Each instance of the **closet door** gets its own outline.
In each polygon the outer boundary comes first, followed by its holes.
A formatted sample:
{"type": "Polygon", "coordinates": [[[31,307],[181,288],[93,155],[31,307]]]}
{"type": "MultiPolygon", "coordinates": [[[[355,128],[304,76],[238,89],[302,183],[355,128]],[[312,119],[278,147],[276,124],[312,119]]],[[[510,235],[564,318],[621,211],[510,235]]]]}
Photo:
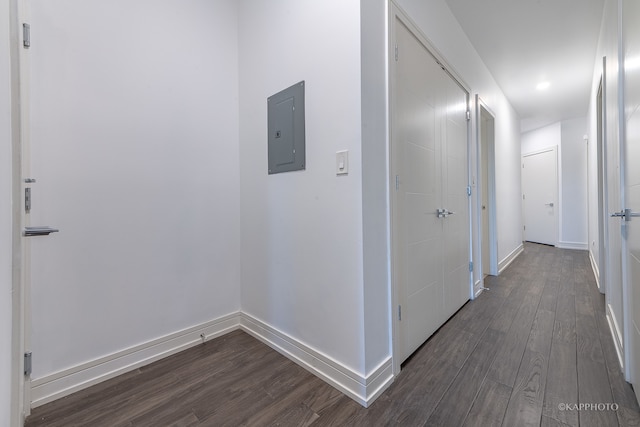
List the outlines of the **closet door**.
{"type": "Polygon", "coordinates": [[[397,332],[400,340],[401,360],[405,360],[469,298],[469,234],[467,183],[467,168],[466,93],[441,67],[423,44],[400,20],[396,20],[395,31],[397,49],[392,90],[392,121],[393,133],[391,145],[392,169],[393,259],[394,282],[399,300],[397,332]]]}

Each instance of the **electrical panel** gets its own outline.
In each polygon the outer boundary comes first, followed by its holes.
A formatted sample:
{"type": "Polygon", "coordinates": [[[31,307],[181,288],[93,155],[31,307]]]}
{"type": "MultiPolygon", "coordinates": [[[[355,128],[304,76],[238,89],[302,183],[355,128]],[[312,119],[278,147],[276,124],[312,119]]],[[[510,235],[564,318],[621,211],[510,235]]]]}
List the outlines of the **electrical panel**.
{"type": "Polygon", "coordinates": [[[268,174],[274,174],[305,169],[305,111],[304,86],[306,82],[302,81],[267,98],[268,112],[268,174]]]}

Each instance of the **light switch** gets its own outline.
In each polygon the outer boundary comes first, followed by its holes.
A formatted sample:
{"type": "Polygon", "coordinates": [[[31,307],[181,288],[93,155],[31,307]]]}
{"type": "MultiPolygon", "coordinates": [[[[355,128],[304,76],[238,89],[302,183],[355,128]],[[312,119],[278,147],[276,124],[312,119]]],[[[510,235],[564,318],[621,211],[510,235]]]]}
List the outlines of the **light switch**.
{"type": "Polygon", "coordinates": [[[336,175],[347,175],[348,173],[348,152],[349,151],[345,150],[344,151],[340,151],[336,153],[336,175]]]}

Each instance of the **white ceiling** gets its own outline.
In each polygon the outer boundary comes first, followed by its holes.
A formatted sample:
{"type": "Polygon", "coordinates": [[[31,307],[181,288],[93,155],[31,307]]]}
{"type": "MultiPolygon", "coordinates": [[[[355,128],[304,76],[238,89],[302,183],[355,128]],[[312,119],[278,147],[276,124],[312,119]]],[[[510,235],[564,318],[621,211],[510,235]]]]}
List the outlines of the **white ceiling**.
{"type": "Polygon", "coordinates": [[[587,115],[596,51],[604,4],[604,0],[445,0],[484,62],[521,118],[521,130],[524,132],[562,120],[587,115]],[[536,85],[542,81],[548,81],[551,86],[545,91],[536,91],[536,85]]]}

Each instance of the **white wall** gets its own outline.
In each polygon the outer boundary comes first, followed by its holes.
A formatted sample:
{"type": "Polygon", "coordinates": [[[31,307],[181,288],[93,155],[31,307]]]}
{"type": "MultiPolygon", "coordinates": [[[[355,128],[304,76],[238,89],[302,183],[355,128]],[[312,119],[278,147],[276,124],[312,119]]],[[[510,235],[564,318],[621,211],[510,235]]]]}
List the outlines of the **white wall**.
{"type": "Polygon", "coordinates": [[[390,269],[389,256],[390,252],[389,177],[387,109],[388,87],[387,70],[387,0],[361,0],[361,59],[362,157],[362,199],[364,292],[365,360],[366,371],[369,372],[391,354],[391,318],[393,310],[390,310],[390,269]]]}
{"type": "MultiPolygon", "coordinates": [[[[521,176],[520,163],[521,151],[519,118],[482,61],[449,9],[444,0],[397,0],[398,4],[411,18],[435,47],[471,89],[471,99],[478,93],[495,115],[496,186],[498,250],[498,261],[502,265],[509,260],[512,255],[517,253],[522,244],[521,190],[520,185],[521,176]]],[[[477,204],[475,198],[477,188],[475,117],[472,126],[472,180],[474,189],[473,212],[475,230],[479,230],[477,223],[477,204]]],[[[474,246],[474,260],[479,250],[477,234],[474,246]]],[[[481,280],[476,271],[475,281],[481,280]]],[[[472,104],[471,112],[476,111],[472,104]]]]}
{"type": "Polygon", "coordinates": [[[11,414],[11,377],[12,369],[11,365],[12,345],[12,205],[12,161],[11,138],[11,110],[9,28],[9,0],[0,0],[0,7],[0,172],[0,426],[9,426],[11,414]]]}
{"type": "Polygon", "coordinates": [[[242,245],[242,311],[358,374],[365,374],[363,293],[361,125],[360,34],[360,10],[358,2],[285,0],[266,2],[257,0],[242,2],[240,8],[240,134],[242,245]],[[267,97],[305,79],[306,115],[306,170],[272,175],[267,175],[267,97]],[[335,173],[335,152],[349,149],[349,175],[337,177],[335,173]]]}
{"type": "Polygon", "coordinates": [[[562,213],[560,227],[559,246],[568,248],[588,250],[587,179],[587,153],[588,145],[584,138],[588,129],[586,117],[572,119],[563,121],[561,125],[561,163],[560,168],[561,180],[560,203],[562,213]]]}
{"type": "Polygon", "coordinates": [[[522,155],[533,153],[550,147],[560,147],[562,140],[562,127],[560,121],[551,125],[535,130],[528,132],[522,134],[522,155]]]}
{"type": "Polygon", "coordinates": [[[240,310],[238,101],[237,8],[235,1],[180,0],[102,1],[60,0],[32,2],[32,108],[33,174],[37,174],[31,223],[57,226],[61,233],[32,241],[34,262],[32,284],[34,384],[56,373],[87,363],[240,310]]]}

